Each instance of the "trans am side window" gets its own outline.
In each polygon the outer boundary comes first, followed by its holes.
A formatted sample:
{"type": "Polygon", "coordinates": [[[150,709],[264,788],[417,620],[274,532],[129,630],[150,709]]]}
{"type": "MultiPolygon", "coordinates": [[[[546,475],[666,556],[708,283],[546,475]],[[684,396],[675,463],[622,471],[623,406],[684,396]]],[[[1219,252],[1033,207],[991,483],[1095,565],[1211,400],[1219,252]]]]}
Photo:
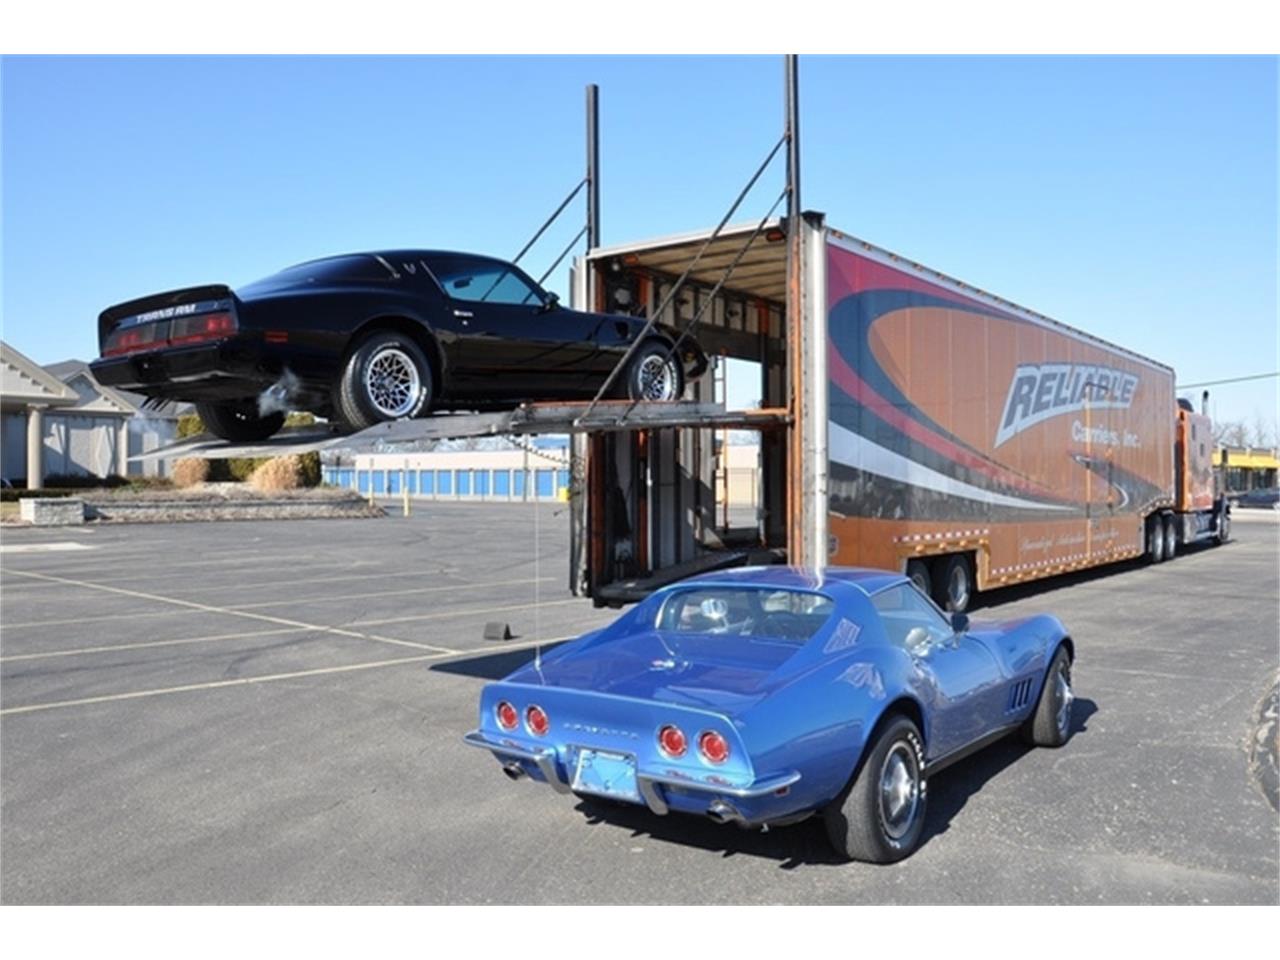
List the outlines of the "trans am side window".
{"type": "Polygon", "coordinates": [[[539,305],[544,301],[541,292],[519,272],[512,267],[491,261],[462,258],[450,258],[449,260],[432,264],[433,272],[449,297],[462,301],[517,305],[539,305]]]}
{"type": "Polygon", "coordinates": [[[890,642],[905,649],[915,656],[925,656],[934,648],[950,641],[955,632],[934,604],[908,582],[887,589],[873,595],[871,601],[879,613],[890,642]]]}

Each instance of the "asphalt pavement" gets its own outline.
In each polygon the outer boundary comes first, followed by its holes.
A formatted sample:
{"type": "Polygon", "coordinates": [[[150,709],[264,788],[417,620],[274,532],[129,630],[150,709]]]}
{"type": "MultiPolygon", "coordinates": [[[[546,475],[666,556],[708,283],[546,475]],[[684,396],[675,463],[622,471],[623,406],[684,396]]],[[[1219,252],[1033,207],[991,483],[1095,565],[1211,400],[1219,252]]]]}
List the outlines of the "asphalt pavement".
{"type": "Polygon", "coordinates": [[[1190,551],[1161,566],[1128,565],[992,593],[974,618],[1054,612],[1077,642],[1075,735],[1061,750],[1033,750],[1005,740],[930,780],[925,842],[912,858],[891,867],[836,863],[818,821],[753,834],[702,820],[566,798],[529,781],[509,783],[492,758],[460,741],[475,724],[479,688],[532,656],[532,647],[593,628],[615,617],[567,591],[568,520],[561,505],[433,504],[408,519],[271,521],[5,530],[0,538],[0,897],[5,904],[558,903],[1278,903],[1280,820],[1267,794],[1265,754],[1280,660],[1280,514],[1238,510],[1231,544],[1190,551]],[[486,621],[509,622],[516,639],[483,640],[486,621]]]}

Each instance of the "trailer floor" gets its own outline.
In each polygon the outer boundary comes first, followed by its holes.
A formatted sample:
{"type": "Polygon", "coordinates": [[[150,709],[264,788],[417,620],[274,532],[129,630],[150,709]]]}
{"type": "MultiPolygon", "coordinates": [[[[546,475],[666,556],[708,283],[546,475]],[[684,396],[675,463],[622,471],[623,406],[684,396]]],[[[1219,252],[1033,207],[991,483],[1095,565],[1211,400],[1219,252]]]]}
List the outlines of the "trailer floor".
{"type": "Polygon", "coordinates": [[[992,595],[977,617],[1053,611],[1071,628],[1079,650],[1074,738],[1057,752],[1000,743],[931,780],[925,843],[911,859],[889,868],[834,863],[816,820],[761,834],[636,808],[595,805],[503,778],[492,758],[463,745],[481,685],[531,656],[531,639],[553,640],[604,623],[616,615],[570,597],[565,587],[569,521],[561,506],[432,504],[409,518],[6,530],[0,552],[0,861],[0,899],[7,904],[125,903],[1277,903],[1278,823],[1249,755],[1277,672],[1278,514],[1238,510],[1231,545],[1189,552],[1168,564],[1087,574],[992,595]],[[509,620],[517,640],[483,641],[484,622],[509,620]]]}

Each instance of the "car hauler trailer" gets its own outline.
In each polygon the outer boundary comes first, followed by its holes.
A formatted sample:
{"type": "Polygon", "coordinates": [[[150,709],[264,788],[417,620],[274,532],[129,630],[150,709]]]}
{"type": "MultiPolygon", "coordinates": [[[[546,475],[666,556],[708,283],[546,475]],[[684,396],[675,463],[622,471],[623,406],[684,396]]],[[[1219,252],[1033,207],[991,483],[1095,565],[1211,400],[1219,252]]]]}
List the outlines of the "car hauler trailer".
{"type": "MultiPolygon", "coordinates": [[[[740,228],[595,249],[575,263],[573,295],[579,308],[651,314],[686,270],[690,275],[659,321],[682,328],[702,313],[695,333],[707,354],[759,363],[761,407],[786,413],[760,432],[759,509],[754,527],[734,529],[716,515],[717,432],[706,428],[647,428],[577,435],[574,446],[580,488],[574,502],[572,587],[600,603],[624,603],[688,572],[769,557],[818,568],[827,563],[905,571],[946,607],[963,609],[975,591],[1147,555],[1157,563],[1196,539],[1226,539],[1230,525],[1226,499],[1214,489],[1209,420],[1175,401],[1173,369],[826,226],[820,213],[793,218],[800,235],[787,236],[784,220],[772,223],[744,254],[728,284],[711,293],[751,231],[740,228]]],[[[694,401],[715,400],[710,372],[686,394],[694,401]]]]}

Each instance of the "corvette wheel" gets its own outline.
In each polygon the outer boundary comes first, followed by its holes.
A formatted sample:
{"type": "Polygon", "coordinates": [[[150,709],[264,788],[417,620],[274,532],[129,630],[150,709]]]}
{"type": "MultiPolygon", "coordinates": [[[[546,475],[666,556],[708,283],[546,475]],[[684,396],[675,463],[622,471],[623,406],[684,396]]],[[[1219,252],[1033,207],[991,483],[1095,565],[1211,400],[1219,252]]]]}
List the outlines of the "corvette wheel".
{"type": "Polygon", "coordinates": [[[236,442],[248,442],[268,439],[284,425],[285,415],[282,411],[263,416],[259,414],[256,399],[250,398],[242,401],[220,402],[202,401],[195,404],[197,414],[208,431],[225,440],[236,442]]]}
{"type": "Polygon", "coordinates": [[[353,430],[362,430],[380,422],[415,417],[430,408],[434,387],[430,366],[418,345],[403,335],[392,332],[379,332],[366,339],[351,353],[340,378],[336,405],[341,419],[353,430]]]}
{"type": "Polygon", "coordinates": [[[666,401],[679,400],[683,392],[683,374],[677,358],[668,355],[667,345],[655,342],[641,348],[631,362],[626,380],[628,399],[643,401],[666,401]]]}
{"type": "Polygon", "coordinates": [[[853,780],[823,813],[830,841],[837,854],[848,859],[876,863],[894,862],[908,856],[918,845],[924,824],[926,804],[926,783],[924,775],[924,753],[920,734],[914,723],[904,717],[894,717],[871,749],[853,780]]]}
{"type": "Polygon", "coordinates": [[[1065,647],[1059,647],[1049,666],[1035,711],[1024,724],[1021,731],[1024,741],[1037,746],[1058,747],[1066,743],[1071,733],[1072,704],[1075,699],[1071,680],[1071,660],[1065,647]]]}

